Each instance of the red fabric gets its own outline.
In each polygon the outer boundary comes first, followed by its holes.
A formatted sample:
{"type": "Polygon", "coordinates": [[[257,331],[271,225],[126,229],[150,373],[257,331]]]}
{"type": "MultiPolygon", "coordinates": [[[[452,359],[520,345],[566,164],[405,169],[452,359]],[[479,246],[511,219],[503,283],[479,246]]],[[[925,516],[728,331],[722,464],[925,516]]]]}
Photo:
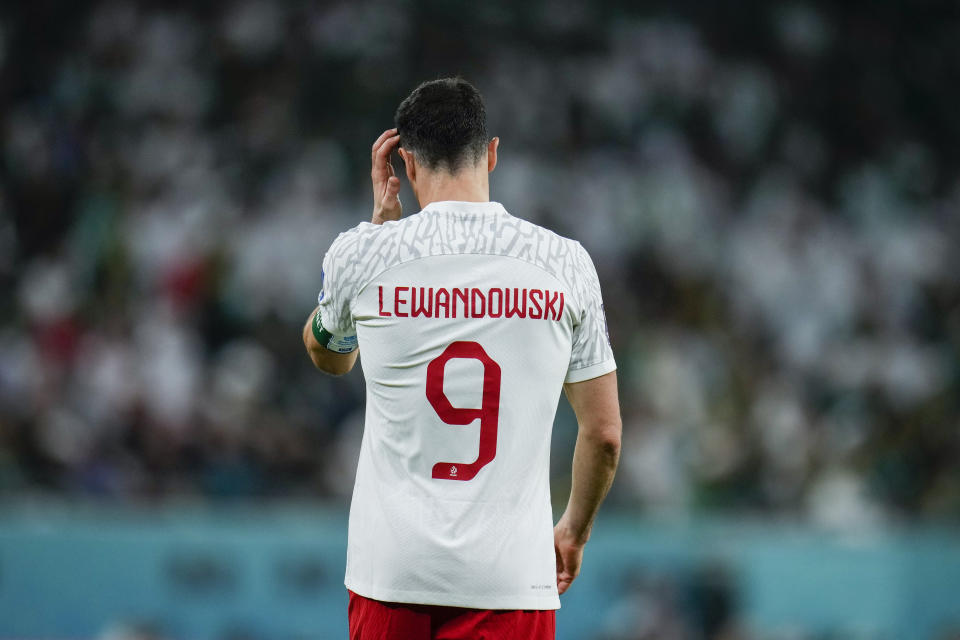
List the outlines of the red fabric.
{"type": "Polygon", "coordinates": [[[555,640],[555,610],[486,610],[441,606],[381,602],[358,595],[350,591],[348,609],[350,640],[555,640]]]}

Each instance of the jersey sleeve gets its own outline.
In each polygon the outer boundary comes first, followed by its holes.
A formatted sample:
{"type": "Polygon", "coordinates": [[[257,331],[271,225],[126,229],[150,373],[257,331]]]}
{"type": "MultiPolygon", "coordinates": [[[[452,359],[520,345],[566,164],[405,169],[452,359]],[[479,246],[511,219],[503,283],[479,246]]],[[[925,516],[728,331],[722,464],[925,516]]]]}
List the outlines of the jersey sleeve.
{"type": "Polygon", "coordinates": [[[356,269],[350,258],[351,232],[340,235],[330,247],[323,261],[321,277],[321,289],[318,295],[318,300],[323,328],[336,336],[351,336],[357,334],[352,311],[352,301],[356,292],[356,269]]]}
{"type": "Polygon", "coordinates": [[[593,261],[581,244],[577,243],[575,289],[581,302],[579,316],[574,323],[571,356],[565,382],[570,383],[579,382],[595,378],[615,370],[616,366],[608,334],[599,280],[593,261]]]}

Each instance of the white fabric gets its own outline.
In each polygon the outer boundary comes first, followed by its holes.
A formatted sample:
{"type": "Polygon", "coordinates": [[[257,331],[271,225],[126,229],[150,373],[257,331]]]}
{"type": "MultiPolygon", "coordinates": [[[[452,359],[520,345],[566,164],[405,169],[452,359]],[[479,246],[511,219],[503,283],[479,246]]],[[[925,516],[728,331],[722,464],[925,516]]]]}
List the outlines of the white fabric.
{"type": "Polygon", "coordinates": [[[380,226],[365,223],[339,236],[324,259],[324,288],[319,297],[324,328],[341,336],[357,332],[367,391],[366,421],[350,515],[346,586],[358,594],[377,600],[494,609],[558,609],[548,473],[551,429],[563,383],[591,379],[616,369],[607,337],[598,279],[592,261],[580,244],[512,216],[497,203],[441,202],[405,219],[380,226]],[[490,451],[490,433],[495,434],[495,454],[468,480],[463,479],[483,450],[490,451]],[[449,347],[454,357],[437,360],[449,347]]]}

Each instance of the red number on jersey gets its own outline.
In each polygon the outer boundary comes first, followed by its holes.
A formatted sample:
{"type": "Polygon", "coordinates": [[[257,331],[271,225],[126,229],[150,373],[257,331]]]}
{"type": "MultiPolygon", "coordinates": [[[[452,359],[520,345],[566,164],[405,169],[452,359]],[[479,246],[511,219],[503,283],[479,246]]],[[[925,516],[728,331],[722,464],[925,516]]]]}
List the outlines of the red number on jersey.
{"type": "Polygon", "coordinates": [[[472,463],[438,462],[432,468],[432,478],[467,481],[475,477],[479,470],[493,460],[496,455],[501,379],[501,368],[483,349],[477,342],[458,341],[450,344],[442,354],[429,363],[426,378],[426,396],[431,405],[444,423],[452,425],[467,425],[479,418],[480,422],[479,450],[477,459],[472,463]],[[484,368],[481,408],[454,408],[446,395],[443,387],[446,362],[455,358],[476,359],[482,363],[484,368]]]}

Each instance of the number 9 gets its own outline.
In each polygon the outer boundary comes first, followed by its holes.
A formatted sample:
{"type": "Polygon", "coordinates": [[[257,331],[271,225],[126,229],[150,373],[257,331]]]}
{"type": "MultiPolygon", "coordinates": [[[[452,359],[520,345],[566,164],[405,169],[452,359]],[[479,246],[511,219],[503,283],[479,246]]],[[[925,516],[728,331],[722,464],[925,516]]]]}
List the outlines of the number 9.
{"type": "Polygon", "coordinates": [[[426,378],[426,397],[441,420],[449,425],[467,425],[480,418],[479,450],[477,459],[472,463],[438,462],[433,466],[432,477],[436,479],[467,481],[475,477],[479,470],[493,460],[496,455],[501,381],[501,368],[484,350],[478,342],[458,341],[450,344],[442,354],[429,363],[426,378]],[[474,359],[480,361],[484,368],[481,408],[454,408],[443,389],[446,362],[455,358],[474,359]]]}

